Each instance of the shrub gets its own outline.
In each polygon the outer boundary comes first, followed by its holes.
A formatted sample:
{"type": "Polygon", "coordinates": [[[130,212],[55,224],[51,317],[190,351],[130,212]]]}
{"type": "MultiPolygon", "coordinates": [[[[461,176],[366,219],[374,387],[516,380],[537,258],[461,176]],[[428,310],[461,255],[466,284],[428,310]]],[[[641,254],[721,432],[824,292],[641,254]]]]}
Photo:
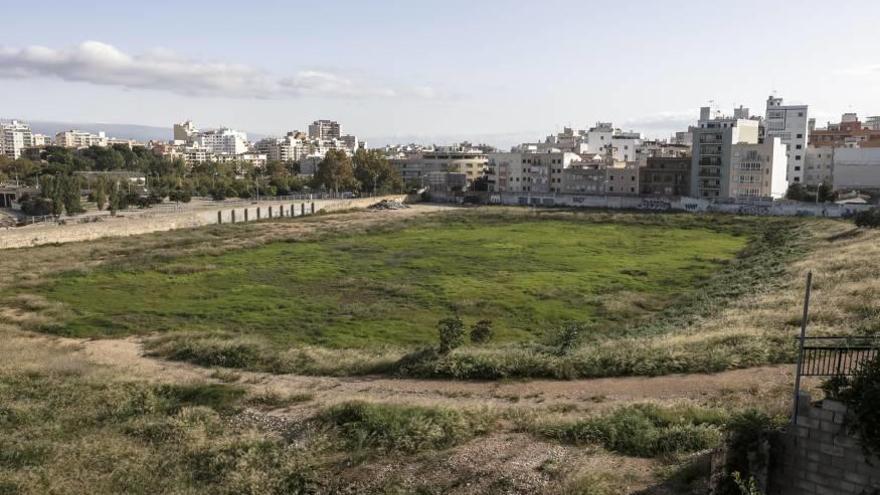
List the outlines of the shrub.
{"type": "Polygon", "coordinates": [[[584,324],[577,322],[568,322],[549,334],[549,343],[555,349],[555,353],[559,356],[563,356],[568,354],[577,347],[583,335],[587,333],[584,324]]]}
{"type": "Polygon", "coordinates": [[[854,221],[857,227],[880,228],[880,208],[875,207],[868,210],[857,212],[854,216],[854,221]]]}
{"type": "Polygon", "coordinates": [[[351,449],[373,448],[390,451],[415,452],[430,449],[449,447],[488,431],[490,426],[490,416],[444,408],[351,402],[333,406],[321,415],[321,420],[337,429],[351,449]]]}
{"type": "Polygon", "coordinates": [[[482,319],[473,325],[470,332],[470,339],[473,344],[483,344],[487,343],[491,340],[493,333],[491,320],[482,319]]]}
{"type": "Polygon", "coordinates": [[[831,398],[839,400],[848,406],[850,417],[848,423],[850,431],[858,436],[862,446],[867,454],[880,455],[880,417],[877,413],[880,408],[880,358],[876,358],[862,365],[851,378],[838,378],[830,380],[824,385],[826,392],[831,392],[831,398]]]}
{"type": "Polygon", "coordinates": [[[461,319],[457,317],[451,317],[440,320],[438,323],[439,343],[438,350],[441,354],[447,354],[454,349],[459,347],[464,344],[465,334],[464,325],[461,319]]]}
{"type": "Polygon", "coordinates": [[[726,426],[726,463],[722,468],[722,475],[718,480],[719,485],[714,490],[720,495],[740,495],[742,486],[737,481],[735,473],[740,476],[740,480],[750,478],[752,474],[763,470],[767,463],[768,441],[769,434],[780,426],[777,420],[758,410],[746,410],[731,417],[726,426]]]}
{"type": "Polygon", "coordinates": [[[653,457],[678,453],[694,452],[715,447],[721,442],[721,427],[724,415],[719,411],[685,407],[664,409],[651,404],[641,404],[620,408],[606,415],[579,421],[538,425],[537,432],[544,436],[568,443],[596,443],[622,454],[643,457],[653,457]]]}

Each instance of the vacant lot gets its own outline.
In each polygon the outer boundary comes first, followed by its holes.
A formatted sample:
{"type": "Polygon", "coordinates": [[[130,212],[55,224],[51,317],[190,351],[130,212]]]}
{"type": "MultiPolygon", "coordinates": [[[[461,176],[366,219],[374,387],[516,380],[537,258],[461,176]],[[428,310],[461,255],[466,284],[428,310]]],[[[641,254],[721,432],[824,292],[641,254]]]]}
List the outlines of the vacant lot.
{"type": "Polygon", "coordinates": [[[55,279],[41,290],[51,300],[63,303],[72,311],[59,332],[71,336],[100,336],[150,332],[222,330],[264,336],[280,344],[311,344],[334,347],[405,346],[434,342],[438,319],[458,314],[469,324],[484,318],[493,321],[498,342],[534,340],[566,321],[587,321],[598,331],[609,330],[664,307],[695,290],[749,242],[748,234],[690,226],[592,222],[573,216],[545,219],[468,215],[420,222],[403,229],[359,235],[340,234],[309,242],[279,242],[218,255],[200,255],[137,263],[120,263],[86,273],[72,272],[55,279]]]}

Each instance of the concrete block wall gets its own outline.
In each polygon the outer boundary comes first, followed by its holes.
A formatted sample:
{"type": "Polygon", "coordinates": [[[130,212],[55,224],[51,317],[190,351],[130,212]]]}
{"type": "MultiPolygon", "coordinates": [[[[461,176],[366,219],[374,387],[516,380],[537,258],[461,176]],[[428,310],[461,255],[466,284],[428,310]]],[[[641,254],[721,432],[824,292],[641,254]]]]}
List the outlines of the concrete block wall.
{"type": "Polygon", "coordinates": [[[880,492],[880,459],[866,457],[858,440],[847,432],[847,409],[845,405],[835,401],[826,400],[814,406],[801,408],[796,425],[792,425],[772,439],[768,495],[818,494],[823,495],[841,494],[868,495],[880,492]]]}
{"type": "Polygon", "coordinates": [[[77,224],[62,225],[46,224],[0,230],[0,249],[18,248],[46,244],[85,241],[108,237],[137,235],[146,233],[196,227],[221,223],[232,223],[232,216],[235,215],[235,223],[245,222],[245,210],[249,222],[257,220],[257,208],[260,208],[260,219],[268,219],[269,208],[272,208],[272,218],[278,218],[283,207],[285,217],[290,217],[291,205],[296,209],[296,216],[301,216],[301,205],[305,204],[307,215],[312,213],[312,204],[314,204],[314,213],[322,211],[338,211],[356,208],[364,208],[384,200],[405,201],[406,195],[392,195],[382,197],[320,200],[276,201],[267,201],[239,206],[222,206],[186,211],[150,214],[125,217],[106,217],[105,221],[77,224]]]}

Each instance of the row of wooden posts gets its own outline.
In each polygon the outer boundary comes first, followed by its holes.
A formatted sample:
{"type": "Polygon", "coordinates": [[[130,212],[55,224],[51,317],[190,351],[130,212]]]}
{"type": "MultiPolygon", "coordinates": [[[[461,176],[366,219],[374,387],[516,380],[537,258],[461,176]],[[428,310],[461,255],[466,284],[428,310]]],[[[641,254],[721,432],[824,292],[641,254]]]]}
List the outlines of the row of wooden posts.
{"type": "MultiPolygon", "coordinates": [[[[277,215],[273,215],[273,206],[268,206],[268,214],[267,218],[271,218],[296,217],[296,204],[291,204],[286,216],[284,205],[278,205],[277,215]]],[[[303,216],[307,214],[307,203],[300,203],[300,216],[303,216]]],[[[236,210],[230,210],[230,223],[236,223],[236,210]]],[[[249,222],[249,208],[243,208],[244,215],[243,222],[249,222]]],[[[256,206],[256,220],[262,220],[261,210],[261,206],[256,206]]],[[[223,224],[223,211],[218,211],[217,216],[218,224],[223,224]]],[[[315,203],[311,201],[308,214],[315,214],[315,203]]]]}

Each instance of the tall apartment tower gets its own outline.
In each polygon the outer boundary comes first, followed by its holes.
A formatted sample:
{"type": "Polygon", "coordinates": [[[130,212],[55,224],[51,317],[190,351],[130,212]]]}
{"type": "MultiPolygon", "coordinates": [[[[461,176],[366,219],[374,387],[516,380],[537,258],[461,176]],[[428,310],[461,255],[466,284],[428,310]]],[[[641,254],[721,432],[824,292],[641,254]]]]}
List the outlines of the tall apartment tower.
{"type": "Polygon", "coordinates": [[[741,143],[757,144],[759,140],[759,120],[732,117],[713,116],[710,107],[702,107],[698,125],[692,129],[693,134],[690,196],[707,199],[722,199],[731,197],[731,159],[734,146],[741,143]]]}
{"type": "Polygon", "coordinates": [[[24,150],[33,146],[33,135],[28,124],[16,120],[6,123],[0,123],[0,154],[3,154],[13,159],[18,159],[24,150]]]}
{"type": "Polygon", "coordinates": [[[341,127],[339,123],[335,121],[325,120],[317,120],[308,127],[309,137],[313,139],[320,139],[325,140],[336,139],[340,139],[341,135],[341,127]]]}
{"type": "Polygon", "coordinates": [[[783,98],[770,96],[767,101],[766,112],[764,124],[765,130],[765,140],[770,140],[774,137],[779,137],[783,145],[787,145],[787,180],[791,184],[804,182],[804,164],[809,134],[808,105],[783,105],[783,98]]]}

